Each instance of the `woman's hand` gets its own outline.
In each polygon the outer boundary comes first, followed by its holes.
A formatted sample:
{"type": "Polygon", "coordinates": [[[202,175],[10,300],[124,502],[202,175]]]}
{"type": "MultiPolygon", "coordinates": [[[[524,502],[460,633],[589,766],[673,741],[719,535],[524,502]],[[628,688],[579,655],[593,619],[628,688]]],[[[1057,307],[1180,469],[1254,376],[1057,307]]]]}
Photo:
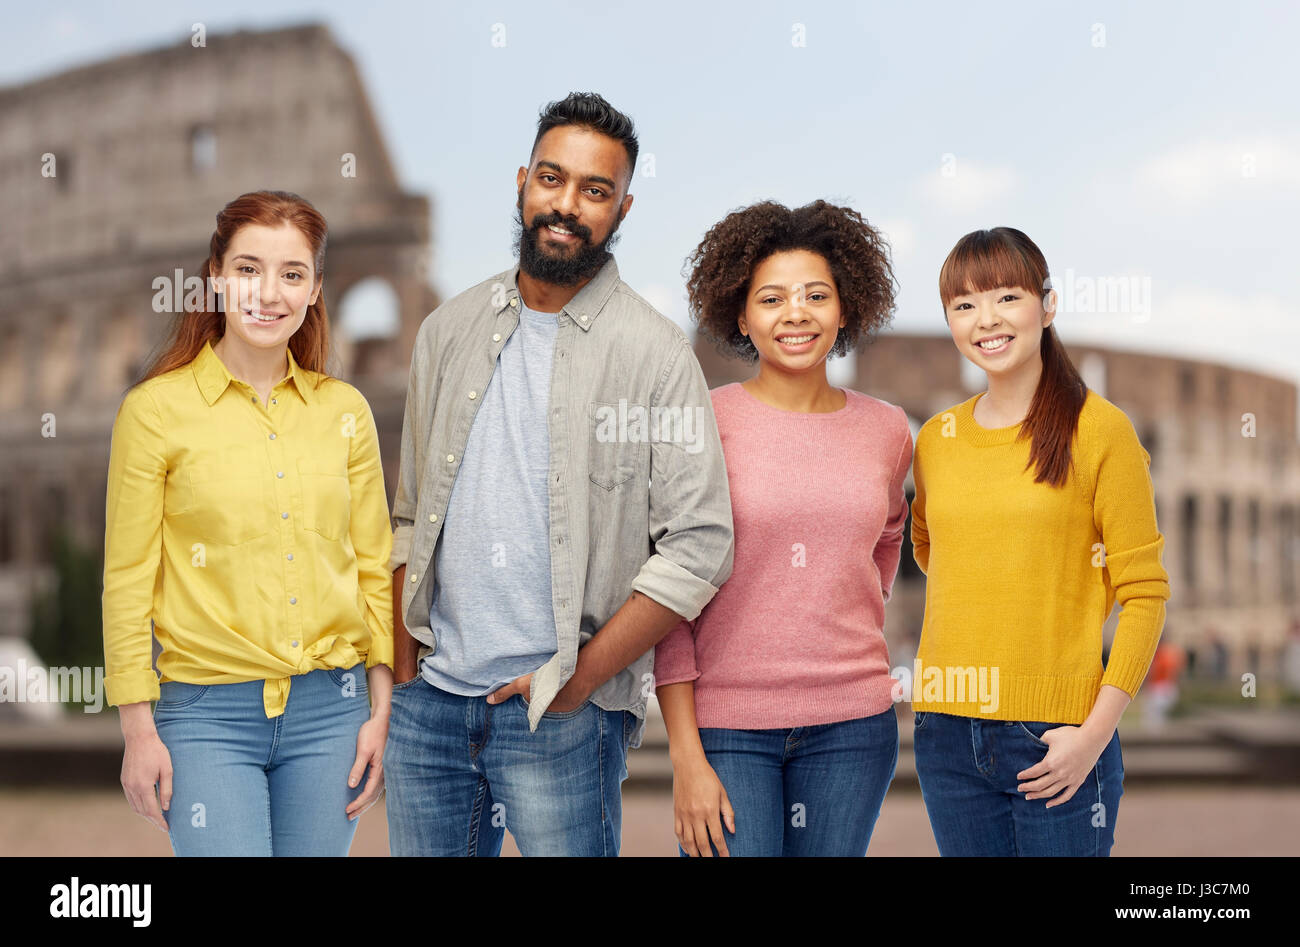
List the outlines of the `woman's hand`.
{"type": "Polygon", "coordinates": [[[674,765],[673,787],[675,832],[683,850],[691,857],[713,857],[709,842],[711,838],[721,857],[729,857],[721,822],[725,821],[728,830],[735,834],[734,812],[724,787],[704,755],[700,753],[674,765]]]}
{"type": "Polygon", "coordinates": [[[1085,727],[1066,725],[1045,732],[1040,739],[1050,745],[1042,761],[1016,774],[1021,782],[1017,788],[1028,799],[1047,798],[1046,808],[1050,808],[1068,802],[1091,771],[1113,735],[1113,729],[1103,736],[1085,727]]]}
{"type": "Polygon", "coordinates": [[[384,782],[382,760],[387,738],[389,721],[388,714],[374,714],[359,729],[357,739],[357,755],[349,776],[349,786],[354,789],[370,766],[370,774],[363,791],[345,809],[349,820],[354,820],[366,811],[378,800],[384,782]]]}
{"type": "Polygon", "coordinates": [[[169,752],[159,737],[151,715],[149,701],[120,706],[119,710],[125,742],[125,749],[121,774],[121,783],[132,810],[164,832],[169,832],[162,812],[170,807],[173,771],[169,752]]]}

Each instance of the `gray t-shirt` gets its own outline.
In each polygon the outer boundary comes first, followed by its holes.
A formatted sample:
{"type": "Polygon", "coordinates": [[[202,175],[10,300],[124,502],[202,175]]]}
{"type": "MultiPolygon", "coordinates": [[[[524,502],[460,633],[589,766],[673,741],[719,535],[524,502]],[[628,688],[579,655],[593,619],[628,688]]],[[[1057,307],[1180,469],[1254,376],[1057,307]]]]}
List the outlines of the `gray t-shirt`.
{"type": "Polygon", "coordinates": [[[475,415],[461,463],[454,482],[435,555],[437,578],[430,617],[438,649],[421,660],[421,674],[429,684],[458,695],[482,696],[544,665],[558,650],[553,604],[549,533],[549,444],[548,411],[558,315],[530,310],[520,300],[520,323],[498,355],[498,364],[475,415]]]}

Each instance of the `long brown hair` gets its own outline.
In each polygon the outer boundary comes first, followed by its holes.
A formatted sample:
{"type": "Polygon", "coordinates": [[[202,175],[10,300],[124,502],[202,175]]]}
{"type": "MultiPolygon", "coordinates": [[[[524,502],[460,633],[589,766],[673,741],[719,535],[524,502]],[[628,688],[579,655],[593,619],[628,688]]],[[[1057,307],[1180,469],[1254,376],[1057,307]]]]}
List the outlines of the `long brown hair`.
{"type": "MultiPolygon", "coordinates": [[[[1051,324],[1042,331],[1040,346],[1042,373],[1017,439],[1031,438],[1029,466],[1037,465],[1035,480],[1059,487],[1065,483],[1072,460],[1071,447],[1088,389],[1072,363],[1051,324]]],[[[1036,295],[1041,291],[1044,301],[1051,286],[1045,256],[1026,234],[1011,227],[998,227],[969,233],[960,239],[942,265],[939,282],[944,309],[957,296],[1005,287],[1018,287],[1036,295]]]]}
{"type": "MultiPolygon", "coordinates": [[[[208,307],[208,301],[214,297],[207,291],[214,268],[219,271],[230,243],[237,231],[245,225],[256,224],[273,227],[288,221],[302,233],[312,250],[315,282],[323,279],[327,232],[325,220],[308,201],[291,192],[262,190],[243,194],[230,202],[216,215],[217,226],[210,239],[209,256],[201,264],[200,275],[204,291],[200,309],[178,313],[160,350],[151,357],[137,384],[185,365],[192,361],[208,342],[216,343],[225,333],[226,316],[221,306],[208,307]]],[[[308,308],[303,324],[289,339],[288,346],[298,364],[308,370],[325,374],[329,353],[329,323],[323,290],[308,308]]]]}

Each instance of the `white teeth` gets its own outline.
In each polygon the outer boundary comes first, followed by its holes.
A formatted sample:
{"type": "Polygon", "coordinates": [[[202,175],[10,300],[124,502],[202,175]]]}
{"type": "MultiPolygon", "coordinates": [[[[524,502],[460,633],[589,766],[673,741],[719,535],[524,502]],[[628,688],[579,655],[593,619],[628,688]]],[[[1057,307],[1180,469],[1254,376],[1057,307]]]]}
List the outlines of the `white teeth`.
{"type": "Polygon", "coordinates": [[[260,321],[269,322],[281,318],[278,316],[268,316],[258,313],[254,313],[250,312],[249,314],[260,321]]]}
{"type": "Polygon", "coordinates": [[[988,349],[994,349],[1002,347],[1005,343],[1009,342],[1011,337],[1005,336],[997,339],[991,340],[985,342],[977,343],[981,348],[988,349]]]}
{"type": "Polygon", "coordinates": [[[557,234],[572,235],[572,232],[552,225],[548,225],[548,229],[557,234]]]}
{"type": "Polygon", "coordinates": [[[803,344],[811,340],[817,336],[814,335],[808,335],[804,336],[793,336],[785,337],[779,340],[780,342],[791,345],[803,344]]]}

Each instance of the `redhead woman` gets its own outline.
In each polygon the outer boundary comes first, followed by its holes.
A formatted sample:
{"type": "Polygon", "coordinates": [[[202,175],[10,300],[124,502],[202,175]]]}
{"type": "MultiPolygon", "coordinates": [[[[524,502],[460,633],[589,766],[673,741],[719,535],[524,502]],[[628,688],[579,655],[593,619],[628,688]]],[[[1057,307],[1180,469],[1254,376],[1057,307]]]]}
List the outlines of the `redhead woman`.
{"type": "Polygon", "coordinates": [[[354,387],[326,373],[329,323],[322,295],[326,223],[310,204],[292,193],[263,191],[241,195],[220,212],[201,273],[218,304],[182,314],[165,348],[124,398],[113,427],[108,483],[103,613],[107,701],[118,706],[126,745],[121,780],[132,810],[167,832],[176,855],[347,855],[359,817],[381,792],[392,680],[391,532],[377,434],[368,403],[354,387]]]}
{"type": "Polygon", "coordinates": [[[939,283],[947,324],[959,354],[987,373],[988,389],[930,419],[917,434],[912,536],[916,562],[927,575],[925,612],[913,686],[915,759],[919,781],[939,851],[945,855],[1106,856],[1111,850],[1124,779],[1117,723],[1147,672],[1161,632],[1170,588],[1161,560],[1164,541],[1157,527],[1148,456],[1125,413],[1083,383],[1052,328],[1057,304],[1044,256],[1028,235],[1000,226],[964,235],[943,263],[939,283]],[[1102,629],[1116,602],[1122,606],[1107,663],[1102,663],[1102,629]]]}
{"type": "Polygon", "coordinates": [[[863,344],[893,313],[894,283],[885,240],[856,210],[818,201],[793,210],[768,201],[732,213],[712,228],[693,254],[688,290],[692,315],[724,352],[758,364],[755,376],[711,391],[727,469],[735,533],[733,573],[694,621],[680,623],[656,648],[655,677],[673,764],[675,828],[682,856],[864,856],[898,757],[898,729],[883,627],[908,511],[903,486],[913,452],[906,415],[898,406],[828,383],[826,360],[863,344]]]}

